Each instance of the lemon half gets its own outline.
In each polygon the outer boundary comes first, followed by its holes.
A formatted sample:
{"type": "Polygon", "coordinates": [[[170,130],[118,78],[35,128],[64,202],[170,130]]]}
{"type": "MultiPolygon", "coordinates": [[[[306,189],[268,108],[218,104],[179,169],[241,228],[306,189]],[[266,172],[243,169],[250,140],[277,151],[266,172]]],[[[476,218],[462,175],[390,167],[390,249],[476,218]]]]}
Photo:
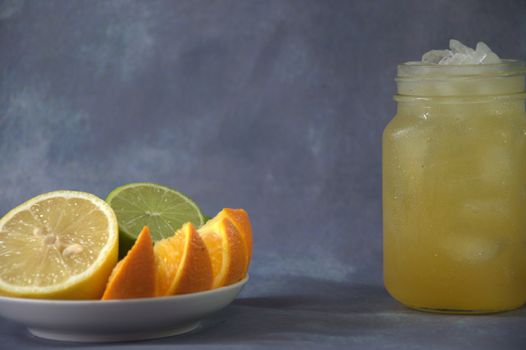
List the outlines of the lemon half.
{"type": "Polygon", "coordinates": [[[74,191],[56,191],[37,196],[13,209],[0,220],[0,294],[9,296],[35,298],[66,299],[97,299],[102,295],[108,278],[117,261],[118,251],[118,227],[116,215],[106,202],[92,194],[74,191]]]}

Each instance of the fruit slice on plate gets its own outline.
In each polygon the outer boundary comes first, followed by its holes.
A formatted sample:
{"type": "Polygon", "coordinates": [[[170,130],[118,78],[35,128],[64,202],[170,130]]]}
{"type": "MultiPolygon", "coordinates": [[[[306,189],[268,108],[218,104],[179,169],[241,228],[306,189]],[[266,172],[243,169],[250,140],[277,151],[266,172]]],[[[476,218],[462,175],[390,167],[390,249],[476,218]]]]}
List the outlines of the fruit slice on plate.
{"type": "Polygon", "coordinates": [[[160,296],[191,293],[211,289],[213,280],[212,273],[212,268],[209,255],[205,245],[192,223],[185,223],[182,228],[169,238],[163,239],[155,243],[154,248],[154,252],[156,261],[157,289],[156,295],[160,296]]]}
{"type": "Polygon", "coordinates": [[[203,215],[195,203],[185,195],[170,188],[152,183],[132,183],[113,190],[108,196],[106,200],[114,210],[117,216],[120,230],[119,253],[120,257],[124,257],[135,241],[140,230],[145,226],[149,226],[154,242],[169,237],[186,222],[190,222],[199,228],[204,222],[203,215]]]}
{"type": "Polygon", "coordinates": [[[237,209],[225,208],[216,216],[215,220],[222,217],[228,218],[234,225],[241,235],[245,248],[247,256],[245,269],[244,270],[243,276],[248,272],[248,268],[251,260],[252,254],[252,248],[253,244],[252,231],[251,223],[247,212],[243,209],[237,209]]]}
{"type": "Polygon", "coordinates": [[[248,257],[242,236],[232,221],[220,213],[214,218],[210,220],[203,226],[199,229],[199,233],[203,240],[209,253],[212,265],[213,277],[213,289],[234,283],[242,279],[245,275],[248,257]]]}
{"type": "Polygon", "coordinates": [[[148,228],[146,225],[142,230],[133,246],[129,251],[125,258],[116,265],[111,275],[102,298],[103,300],[155,297],[155,262],[153,250],[153,242],[148,228]]]}
{"type": "Polygon", "coordinates": [[[19,297],[62,299],[99,299],[103,293],[108,277],[117,261],[118,243],[118,229],[116,216],[110,206],[101,199],[88,193],[72,191],[55,191],[38,196],[18,206],[0,219],[0,294],[19,297]]]}

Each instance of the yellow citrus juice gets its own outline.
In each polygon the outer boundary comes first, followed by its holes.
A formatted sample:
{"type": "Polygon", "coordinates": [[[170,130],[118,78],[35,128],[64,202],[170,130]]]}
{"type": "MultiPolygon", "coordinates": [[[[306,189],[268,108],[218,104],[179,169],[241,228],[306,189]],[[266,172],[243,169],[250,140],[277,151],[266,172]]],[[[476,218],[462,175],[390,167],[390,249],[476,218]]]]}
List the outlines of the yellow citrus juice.
{"type": "MultiPolygon", "coordinates": [[[[523,88],[518,84],[514,88],[507,86],[507,76],[503,76],[495,92],[477,88],[485,79],[474,79],[473,87],[453,77],[450,88],[441,91],[429,89],[432,83],[412,89],[407,95],[397,95],[398,113],[385,129],[383,141],[384,278],[385,285],[392,296],[407,306],[420,309],[442,312],[481,313],[502,311],[519,307],[526,301],[526,119],[523,88]]],[[[399,94],[403,84],[410,84],[402,78],[399,82],[399,94]]]]}

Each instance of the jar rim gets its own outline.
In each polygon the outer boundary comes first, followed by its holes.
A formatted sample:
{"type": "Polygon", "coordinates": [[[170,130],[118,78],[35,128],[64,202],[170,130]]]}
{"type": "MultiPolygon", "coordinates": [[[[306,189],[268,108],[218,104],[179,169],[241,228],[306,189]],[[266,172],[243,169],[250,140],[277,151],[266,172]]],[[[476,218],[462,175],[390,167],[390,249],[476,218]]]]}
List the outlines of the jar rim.
{"type": "Polygon", "coordinates": [[[526,62],[520,60],[504,59],[500,63],[490,64],[454,65],[450,65],[428,64],[420,62],[406,62],[398,65],[396,81],[404,80],[423,79],[444,79],[471,78],[471,79],[480,77],[482,78],[502,76],[526,75],[526,62]]]}
{"type": "Polygon", "coordinates": [[[440,104],[463,104],[496,102],[503,101],[522,100],[526,99],[526,92],[522,92],[518,93],[501,95],[493,95],[487,96],[483,95],[465,96],[429,96],[405,95],[397,94],[393,96],[393,100],[397,102],[416,102],[440,104]]]}

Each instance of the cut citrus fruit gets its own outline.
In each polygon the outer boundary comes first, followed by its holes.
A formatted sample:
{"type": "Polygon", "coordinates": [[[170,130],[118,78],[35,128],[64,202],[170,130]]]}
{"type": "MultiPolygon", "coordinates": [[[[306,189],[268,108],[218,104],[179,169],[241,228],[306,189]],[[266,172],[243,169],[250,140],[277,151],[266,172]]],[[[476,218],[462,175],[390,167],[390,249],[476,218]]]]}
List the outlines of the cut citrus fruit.
{"type": "Polygon", "coordinates": [[[160,296],[178,294],[183,294],[207,290],[211,288],[213,279],[212,274],[212,268],[209,255],[205,245],[192,223],[187,223],[171,237],[156,242],[154,246],[155,260],[156,258],[157,290],[156,295],[160,296]]]}
{"type": "Polygon", "coordinates": [[[246,262],[246,266],[244,270],[244,275],[248,272],[248,268],[251,260],[252,254],[252,249],[253,244],[252,231],[251,223],[247,212],[243,209],[238,209],[224,208],[215,218],[224,217],[230,219],[240,233],[243,240],[246,251],[247,257],[246,262]]]}
{"type": "Polygon", "coordinates": [[[248,258],[242,236],[230,219],[221,214],[210,220],[204,225],[198,231],[204,242],[209,253],[212,265],[213,277],[213,289],[234,283],[244,278],[248,258]]]}
{"type": "Polygon", "coordinates": [[[88,193],[73,191],[55,191],[35,197],[13,209],[0,220],[0,294],[21,297],[63,299],[99,299],[103,293],[108,277],[117,261],[118,229],[116,216],[110,206],[100,198],[88,193]]]}
{"type": "Polygon", "coordinates": [[[124,259],[119,262],[115,267],[110,277],[102,298],[103,300],[155,297],[155,262],[153,250],[153,242],[148,228],[146,225],[139,235],[135,243],[124,259]]]}
{"type": "Polygon", "coordinates": [[[204,222],[203,215],[195,203],[188,197],[170,188],[152,183],[132,183],[113,190],[107,197],[107,201],[114,210],[117,216],[120,231],[119,240],[119,254],[122,258],[132,246],[137,237],[137,233],[145,226],[149,226],[154,241],[169,237],[186,222],[190,222],[199,228],[204,222]]]}

